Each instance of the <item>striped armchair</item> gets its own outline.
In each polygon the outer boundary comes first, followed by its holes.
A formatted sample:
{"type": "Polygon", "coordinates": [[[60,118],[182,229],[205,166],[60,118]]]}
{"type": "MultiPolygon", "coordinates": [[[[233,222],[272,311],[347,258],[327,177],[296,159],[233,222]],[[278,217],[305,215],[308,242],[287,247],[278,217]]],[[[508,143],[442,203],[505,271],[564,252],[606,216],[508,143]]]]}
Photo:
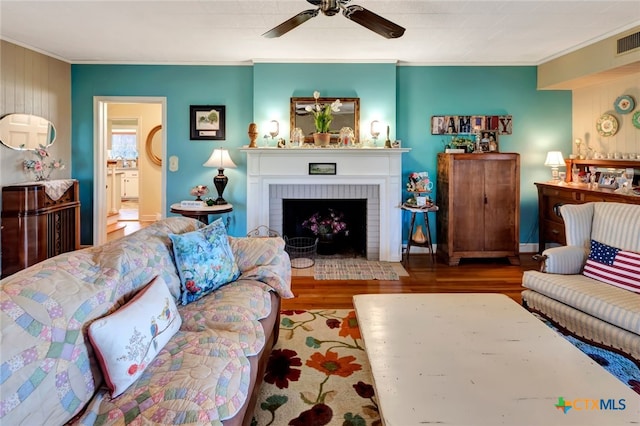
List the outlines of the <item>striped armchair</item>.
{"type": "Polygon", "coordinates": [[[592,240],[626,251],[640,253],[640,205],[602,202],[577,205],[563,205],[560,210],[565,224],[567,246],[548,248],[543,252],[544,260],[542,271],[526,271],[523,276],[523,304],[530,310],[538,313],[577,336],[619,351],[640,362],[640,294],[636,292],[589,278],[582,273],[589,254],[592,240]]]}

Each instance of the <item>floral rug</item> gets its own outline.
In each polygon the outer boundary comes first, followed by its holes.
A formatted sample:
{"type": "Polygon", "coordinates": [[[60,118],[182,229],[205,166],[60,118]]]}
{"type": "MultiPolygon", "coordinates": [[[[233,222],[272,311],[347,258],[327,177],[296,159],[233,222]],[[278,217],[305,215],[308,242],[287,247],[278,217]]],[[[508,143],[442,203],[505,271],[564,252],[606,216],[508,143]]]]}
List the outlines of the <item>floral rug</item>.
{"type": "Polygon", "coordinates": [[[279,340],[270,356],[251,425],[260,426],[278,425],[309,426],[335,425],[352,426],[381,425],[370,369],[354,310],[282,311],[279,340]]]}
{"type": "MultiPolygon", "coordinates": [[[[354,310],[343,310],[282,311],[279,340],[271,354],[260,391],[252,423],[255,426],[285,425],[300,426],[321,426],[325,425],[352,426],[381,425],[371,372],[354,310]]],[[[640,368],[635,363],[616,353],[590,345],[565,334],[561,335],[640,395],[640,368]]],[[[553,325],[546,321],[547,325],[557,330],[553,325]]]]}

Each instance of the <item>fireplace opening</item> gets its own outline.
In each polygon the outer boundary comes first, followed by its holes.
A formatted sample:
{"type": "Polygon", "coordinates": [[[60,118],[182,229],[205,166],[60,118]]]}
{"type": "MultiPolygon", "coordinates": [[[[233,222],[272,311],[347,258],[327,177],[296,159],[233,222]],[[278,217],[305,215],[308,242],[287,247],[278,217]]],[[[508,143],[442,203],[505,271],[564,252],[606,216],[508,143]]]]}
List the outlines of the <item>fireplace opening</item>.
{"type": "Polygon", "coordinates": [[[335,234],[332,241],[327,242],[320,239],[318,246],[318,254],[337,254],[350,257],[362,256],[366,257],[366,237],[367,199],[283,199],[283,222],[282,227],[283,235],[289,238],[296,237],[314,237],[314,233],[302,224],[318,212],[321,216],[328,215],[330,208],[337,214],[343,216],[342,220],[346,225],[346,231],[335,234]]]}

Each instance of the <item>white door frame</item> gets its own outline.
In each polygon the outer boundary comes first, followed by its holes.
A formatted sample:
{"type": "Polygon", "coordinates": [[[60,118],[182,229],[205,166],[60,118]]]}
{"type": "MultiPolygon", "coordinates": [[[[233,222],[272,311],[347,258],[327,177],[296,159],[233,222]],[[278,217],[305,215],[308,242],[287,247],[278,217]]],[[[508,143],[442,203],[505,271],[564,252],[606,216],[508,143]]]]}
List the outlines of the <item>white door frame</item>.
{"type": "Polygon", "coordinates": [[[161,104],[162,108],[162,149],[161,157],[163,160],[161,170],[161,214],[162,218],[166,217],[166,202],[165,198],[166,190],[166,145],[166,97],[122,96],[94,96],[94,181],[93,218],[93,245],[100,245],[106,243],[107,239],[106,230],[107,222],[106,183],[107,164],[106,142],[107,134],[107,104],[112,103],[144,103],[161,104]]]}

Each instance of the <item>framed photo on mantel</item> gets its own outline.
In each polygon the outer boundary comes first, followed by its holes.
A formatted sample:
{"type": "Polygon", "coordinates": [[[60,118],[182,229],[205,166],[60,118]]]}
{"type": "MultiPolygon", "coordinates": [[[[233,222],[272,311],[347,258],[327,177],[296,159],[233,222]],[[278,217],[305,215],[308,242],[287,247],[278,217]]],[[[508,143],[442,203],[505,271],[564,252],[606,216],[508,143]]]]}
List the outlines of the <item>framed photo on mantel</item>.
{"type": "Polygon", "coordinates": [[[225,140],[225,106],[221,105],[190,105],[190,140],[225,140]]]}

